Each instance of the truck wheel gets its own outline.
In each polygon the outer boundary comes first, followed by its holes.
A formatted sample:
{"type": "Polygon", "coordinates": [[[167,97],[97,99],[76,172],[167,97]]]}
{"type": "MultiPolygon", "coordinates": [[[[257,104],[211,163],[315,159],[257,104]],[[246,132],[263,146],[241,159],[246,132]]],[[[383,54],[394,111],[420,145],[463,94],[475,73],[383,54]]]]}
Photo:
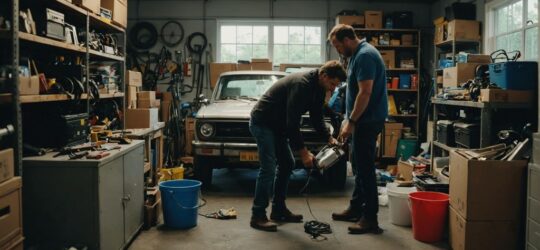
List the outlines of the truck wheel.
{"type": "Polygon", "coordinates": [[[203,183],[203,186],[207,187],[211,186],[213,169],[212,164],[212,160],[206,157],[199,156],[195,156],[194,161],[194,172],[195,178],[203,183]]]}

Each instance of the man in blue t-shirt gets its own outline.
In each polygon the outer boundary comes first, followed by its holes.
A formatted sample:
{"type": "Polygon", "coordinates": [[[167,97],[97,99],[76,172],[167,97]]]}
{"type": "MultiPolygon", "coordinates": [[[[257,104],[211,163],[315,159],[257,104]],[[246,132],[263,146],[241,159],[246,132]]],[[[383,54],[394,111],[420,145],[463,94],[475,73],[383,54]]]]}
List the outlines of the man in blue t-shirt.
{"type": "Polygon", "coordinates": [[[328,37],[329,40],[339,53],[345,57],[349,58],[346,97],[346,118],[340,132],[340,139],[345,140],[352,136],[352,149],[351,162],[356,174],[354,191],[349,206],[345,211],[331,214],[334,220],[352,221],[357,223],[349,227],[349,233],[355,234],[370,233],[382,233],[378,225],[377,215],[378,211],[378,195],[374,163],[376,155],[376,141],[384,126],[384,122],[388,114],[387,91],[385,81],[386,77],[385,66],[381,56],[377,49],[368,43],[364,39],[360,40],[356,35],[353,28],[347,25],[338,25],[333,28],[328,37]]]}

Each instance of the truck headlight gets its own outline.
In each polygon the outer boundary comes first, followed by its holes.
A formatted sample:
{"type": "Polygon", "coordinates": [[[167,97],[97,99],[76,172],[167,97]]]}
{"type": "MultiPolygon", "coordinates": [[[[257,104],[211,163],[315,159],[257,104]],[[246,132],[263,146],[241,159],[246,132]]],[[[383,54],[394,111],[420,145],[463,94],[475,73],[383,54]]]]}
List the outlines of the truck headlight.
{"type": "Polygon", "coordinates": [[[207,138],[213,136],[215,132],[214,126],[212,124],[208,123],[203,123],[200,127],[200,133],[202,136],[207,138]]]}

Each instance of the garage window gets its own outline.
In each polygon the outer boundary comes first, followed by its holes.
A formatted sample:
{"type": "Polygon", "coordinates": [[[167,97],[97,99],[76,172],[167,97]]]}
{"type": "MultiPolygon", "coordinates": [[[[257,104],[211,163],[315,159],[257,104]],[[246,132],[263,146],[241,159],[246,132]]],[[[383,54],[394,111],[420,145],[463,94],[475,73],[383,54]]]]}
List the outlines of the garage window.
{"type": "Polygon", "coordinates": [[[487,45],[488,53],[498,49],[505,49],[507,52],[517,50],[522,51],[522,59],[527,60],[537,60],[539,47],[538,40],[538,0],[521,0],[519,1],[496,1],[492,4],[488,5],[488,20],[487,24],[488,32],[488,38],[487,45]]]}
{"type": "Polygon", "coordinates": [[[251,58],[270,58],[273,62],[275,66],[283,63],[319,64],[324,62],[325,43],[324,38],[326,34],[325,26],[323,21],[311,21],[307,22],[291,21],[219,21],[217,29],[218,31],[218,45],[217,58],[219,62],[235,62],[239,60],[251,60],[251,58]]]}

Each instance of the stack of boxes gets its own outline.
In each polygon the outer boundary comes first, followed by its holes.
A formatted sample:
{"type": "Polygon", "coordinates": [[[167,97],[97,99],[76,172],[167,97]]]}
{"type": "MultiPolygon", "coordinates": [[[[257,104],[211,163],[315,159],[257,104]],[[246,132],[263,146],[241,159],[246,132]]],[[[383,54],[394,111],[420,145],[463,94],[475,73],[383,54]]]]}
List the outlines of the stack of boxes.
{"type": "Polygon", "coordinates": [[[22,209],[21,201],[22,197],[21,193],[22,181],[21,177],[14,177],[14,152],[11,148],[0,151],[0,249],[23,249],[23,242],[22,209]]]}
{"type": "Polygon", "coordinates": [[[153,128],[159,121],[159,113],[160,101],[156,99],[156,95],[154,91],[140,91],[142,84],[142,76],[140,72],[128,71],[126,77],[126,81],[128,86],[127,95],[127,104],[128,108],[125,113],[125,126],[127,129],[146,128],[153,128]]]}
{"type": "Polygon", "coordinates": [[[101,15],[101,8],[108,10],[112,13],[112,22],[124,28],[128,27],[127,26],[127,0],[72,0],[73,3],[97,15],[101,15]]]}
{"type": "Polygon", "coordinates": [[[522,213],[524,204],[524,192],[527,161],[470,160],[459,149],[450,153],[450,214],[449,218],[450,234],[450,241],[452,248],[457,250],[466,249],[522,249],[523,235],[522,213]]]}

